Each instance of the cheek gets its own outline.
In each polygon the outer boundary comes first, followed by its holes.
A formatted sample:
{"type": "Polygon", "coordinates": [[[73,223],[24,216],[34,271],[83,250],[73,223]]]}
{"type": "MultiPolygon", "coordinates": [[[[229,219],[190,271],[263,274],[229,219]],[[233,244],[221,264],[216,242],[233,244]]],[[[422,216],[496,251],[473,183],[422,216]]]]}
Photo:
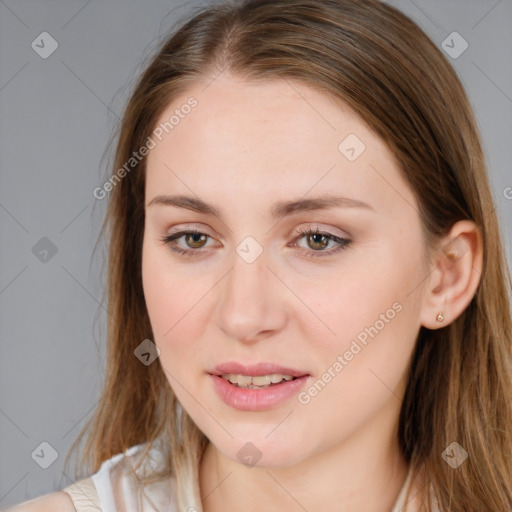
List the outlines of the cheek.
{"type": "MultiPolygon", "coordinates": [[[[399,407],[408,366],[417,335],[416,308],[405,294],[409,291],[402,281],[408,276],[389,268],[387,274],[369,273],[359,278],[347,277],[344,281],[344,287],[332,288],[322,301],[318,300],[318,314],[336,334],[329,333],[310,346],[318,372],[310,386],[299,396],[300,406],[314,424],[311,430],[322,429],[325,424],[337,425],[338,429],[324,429],[324,443],[328,445],[358,429],[371,419],[388,402],[392,408],[399,407]]],[[[314,333],[310,330],[307,335],[309,340],[314,340],[314,333]]]]}
{"type": "Polygon", "coordinates": [[[143,249],[142,270],[142,276],[144,296],[154,335],[157,341],[162,338],[165,334],[172,326],[171,321],[170,312],[175,311],[174,307],[178,301],[176,299],[177,286],[172,286],[167,280],[164,263],[156,257],[157,252],[150,247],[145,246],[143,249]]]}
{"type": "Polygon", "coordinates": [[[195,294],[194,289],[195,281],[183,275],[174,267],[170,264],[171,260],[170,256],[165,249],[145,239],[143,244],[142,259],[142,276],[144,295],[154,334],[157,340],[162,340],[168,337],[179,320],[185,317],[195,294]]]}
{"type": "Polygon", "coordinates": [[[423,278],[417,264],[410,264],[415,258],[400,260],[392,249],[384,247],[377,250],[359,254],[348,255],[337,267],[331,267],[328,272],[305,273],[299,278],[289,282],[291,287],[308,309],[302,308],[304,314],[300,315],[304,329],[311,328],[324,333],[326,344],[331,340],[346,340],[355,337],[366,328],[376,323],[379,331],[388,330],[391,324],[401,324],[405,316],[413,315],[418,305],[417,294],[411,293],[415,287],[423,278]],[[380,320],[381,315],[385,315],[384,324],[380,320]],[[397,315],[397,309],[404,309],[401,313],[397,315]]]}
{"type": "Polygon", "coordinates": [[[144,296],[154,336],[154,342],[160,350],[160,361],[163,367],[172,375],[185,374],[193,378],[193,372],[197,365],[188,364],[189,361],[197,360],[198,348],[194,340],[201,339],[204,328],[204,322],[199,321],[199,315],[204,307],[208,285],[204,280],[196,279],[188,273],[180,271],[178,266],[172,264],[169,255],[160,248],[146,243],[143,247],[142,274],[144,296]]]}
{"type": "MultiPolygon", "coordinates": [[[[356,389],[361,398],[371,398],[372,390],[383,385],[379,377],[392,389],[397,385],[407,367],[419,329],[419,303],[417,294],[411,292],[423,277],[418,265],[411,264],[419,258],[398,259],[397,254],[391,250],[381,252],[373,261],[359,261],[350,267],[350,271],[341,271],[326,282],[317,280],[312,287],[312,281],[307,279],[295,288],[315,315],[306,314],[303,318],[302,327],[304,338],[315,342],[313,350],[321,372],[330,370],[338,384],[329,387],[333,393],[343,392],[344,385],[356,389]]],[[[331,377],[325,374],[325,381],[331,377]]]]}

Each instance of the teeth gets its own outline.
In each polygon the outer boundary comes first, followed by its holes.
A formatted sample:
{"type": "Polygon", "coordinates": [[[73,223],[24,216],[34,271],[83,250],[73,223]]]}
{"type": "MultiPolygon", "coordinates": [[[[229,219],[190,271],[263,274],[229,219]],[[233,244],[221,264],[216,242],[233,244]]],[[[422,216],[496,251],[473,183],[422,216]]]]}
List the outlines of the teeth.
{"type": "Polygon", "coordinates": [[[275,374],[260,376],[249,376],[238,374],[223,374],[222,377],[238,387],[250,389],[263,388],[269,387],[272,384],[277,384],[284,380],[289,381],[295,378],[292,376],[280,374],[275,374]]]}
{"type": "MultiPolygon", "coordinates": [[[[258,386],[262,386],[267,385],[273,382],[272,380],[272,376],[268,375],[264,376],[259,376],[247,377],[248,380],[253,382],[248,382],[248,384],[252,384],[258,386]]],[[[240,379],[240,375],[238,378],[238,382],[239,386],[241,384],[240,379]]]]}
{"type": "Polygon", "coordinates": [[[246,387],[252,384],[252,377],[250,376],[237,375],[237,382],[240,387],[246,387]]]}

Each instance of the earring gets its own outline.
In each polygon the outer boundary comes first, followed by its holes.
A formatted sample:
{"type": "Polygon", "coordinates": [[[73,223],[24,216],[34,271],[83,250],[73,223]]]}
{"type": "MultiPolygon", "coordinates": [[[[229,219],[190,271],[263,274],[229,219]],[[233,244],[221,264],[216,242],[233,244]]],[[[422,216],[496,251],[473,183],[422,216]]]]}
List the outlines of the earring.
{"type": "Polygon", "coordinates": [[[458,255],[456,251],[453,250],[447,253],[448,260],[449,258],[452,261],[456,261],[458,259],[458,255]]]}
{"type": "Polygon", "coordinates": [[[442,322],[444,319],[444,314],[441,312],[439,312],[436,317],[436,319],[438,322],[442,322]]]}

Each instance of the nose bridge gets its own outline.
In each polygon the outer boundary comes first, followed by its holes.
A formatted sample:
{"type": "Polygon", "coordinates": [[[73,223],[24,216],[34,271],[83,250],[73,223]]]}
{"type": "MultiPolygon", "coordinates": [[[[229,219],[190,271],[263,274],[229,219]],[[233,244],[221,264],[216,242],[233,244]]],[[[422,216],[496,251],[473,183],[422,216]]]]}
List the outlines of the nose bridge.
{"type": "Polygon", "coordinates": [[[232,258],[232,267],[224,281],[218,308],[220,328],[226,332],[229,336],[241,340],[246,340],[256,337],[259,332],[277,329],[283,318],[282,304],[279,305],[280,296],[272,280],[272,274],[267,267],[269,263],[266,251],[253,239],[247,237],[237,246],[232,258]]]}

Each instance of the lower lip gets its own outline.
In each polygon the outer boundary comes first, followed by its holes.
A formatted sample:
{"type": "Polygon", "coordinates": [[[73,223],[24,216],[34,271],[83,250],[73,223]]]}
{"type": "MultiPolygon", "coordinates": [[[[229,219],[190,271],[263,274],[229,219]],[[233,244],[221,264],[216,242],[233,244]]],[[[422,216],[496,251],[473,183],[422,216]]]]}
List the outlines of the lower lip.
{"type": "Polygon", "coordinates": [[[210,374],[214,384],[216,391],[222,400],[228,405],[236,409],[244,411],[261,411],[270,409],[294,395],[298,393],[308,379],[309,375],[302,376],[293,380],[285,381],[279,384],[260,389],[248,389],[240,388],[230,383],[220,376],[210,374]]]}

